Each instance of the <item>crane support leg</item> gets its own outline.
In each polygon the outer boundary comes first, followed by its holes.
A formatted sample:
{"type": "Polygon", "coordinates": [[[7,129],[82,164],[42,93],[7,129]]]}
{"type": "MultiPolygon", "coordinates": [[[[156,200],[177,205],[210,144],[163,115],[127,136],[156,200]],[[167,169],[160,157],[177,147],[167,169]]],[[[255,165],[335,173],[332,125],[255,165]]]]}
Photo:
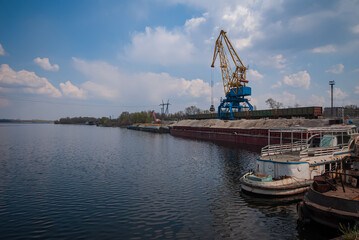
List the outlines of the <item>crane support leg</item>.
{"type": "Polygon", "coordinates": [[[227,98],[223,99],[218,107],[218,118],[221,119],[227,119],[232,120],[236,119],[234,112],[240,112],[245,110],[249,111],[253,111],[253,107],[246,98],[235,98],[237,99],[230,98],[227,98]]]}

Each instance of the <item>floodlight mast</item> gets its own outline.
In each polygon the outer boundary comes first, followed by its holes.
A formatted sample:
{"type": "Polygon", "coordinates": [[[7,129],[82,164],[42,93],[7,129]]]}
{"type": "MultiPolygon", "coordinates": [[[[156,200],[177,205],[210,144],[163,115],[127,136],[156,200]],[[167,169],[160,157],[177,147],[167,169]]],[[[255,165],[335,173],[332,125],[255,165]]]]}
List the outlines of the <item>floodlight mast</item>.
{"type": "Polygon", "coordinates": [[[333,80],[331,81],[329,81],[329,85],[331,86],[331,117],[333,117],[333,86],[335,85],[335,81],[333,80]]]}

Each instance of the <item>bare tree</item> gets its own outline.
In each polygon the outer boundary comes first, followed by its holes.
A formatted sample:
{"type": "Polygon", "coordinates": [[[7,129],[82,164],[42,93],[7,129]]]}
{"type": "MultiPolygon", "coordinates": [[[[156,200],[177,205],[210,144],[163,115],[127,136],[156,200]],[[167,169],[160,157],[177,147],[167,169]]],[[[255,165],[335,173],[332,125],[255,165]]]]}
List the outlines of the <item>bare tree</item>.
{"type": "Polygon", "coordinates": [[[283,107],[283,103],[279,102],[278,102],[275,100],[271,98],[268,99],[264,102],[268,105],[269,105],[270,108],[274,109],[278,109],[282,107],[283,107]]]}
{"type": "Polygon", "coordinates": [[[185,114],[188,115],[200,114],[201,110],[195,106],[191,106],[186,108],[185,109],[185,114]]]}

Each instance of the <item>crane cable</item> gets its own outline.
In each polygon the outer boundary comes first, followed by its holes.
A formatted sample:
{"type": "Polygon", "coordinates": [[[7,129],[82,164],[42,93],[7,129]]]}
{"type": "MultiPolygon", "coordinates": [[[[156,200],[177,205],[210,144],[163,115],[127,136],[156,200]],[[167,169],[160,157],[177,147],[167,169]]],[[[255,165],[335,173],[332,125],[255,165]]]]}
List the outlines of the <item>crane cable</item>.
{"type": "Polygon", "coordinates": [[[213,98],[213,80],[214,68],[211,68],[211,105],[213,106],[214,105],[213,98]]]}

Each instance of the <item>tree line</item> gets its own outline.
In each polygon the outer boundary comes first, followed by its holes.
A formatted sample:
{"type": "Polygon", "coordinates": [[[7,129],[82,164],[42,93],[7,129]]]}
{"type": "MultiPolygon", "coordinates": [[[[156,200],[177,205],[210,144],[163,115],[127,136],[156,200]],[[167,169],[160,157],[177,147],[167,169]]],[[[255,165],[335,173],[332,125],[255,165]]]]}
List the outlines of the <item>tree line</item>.
{"type": "MultiPolygon", "coordinates": [[[[68,117],[59,119],[54,122],[56,124],[83,124],[104,126],[111,127],[124,127],[132,124],[139,123],[149,123],[156,122],[152,115],[152,111],[144,111],[131,113],[126,111],[122,112],[118,118],[104,117],[99,118],[89,117],[76,117],[70,118],[68,117]]],[[[155,113],[157,118],[161,121],[177,121],[187,119],[189,115],[198,114],[203,113],[208,111],[203,111],[195,106],[191,106],[182,111],[178,111],[178,112],[165,115],[166,114],[155,113]]]]}

